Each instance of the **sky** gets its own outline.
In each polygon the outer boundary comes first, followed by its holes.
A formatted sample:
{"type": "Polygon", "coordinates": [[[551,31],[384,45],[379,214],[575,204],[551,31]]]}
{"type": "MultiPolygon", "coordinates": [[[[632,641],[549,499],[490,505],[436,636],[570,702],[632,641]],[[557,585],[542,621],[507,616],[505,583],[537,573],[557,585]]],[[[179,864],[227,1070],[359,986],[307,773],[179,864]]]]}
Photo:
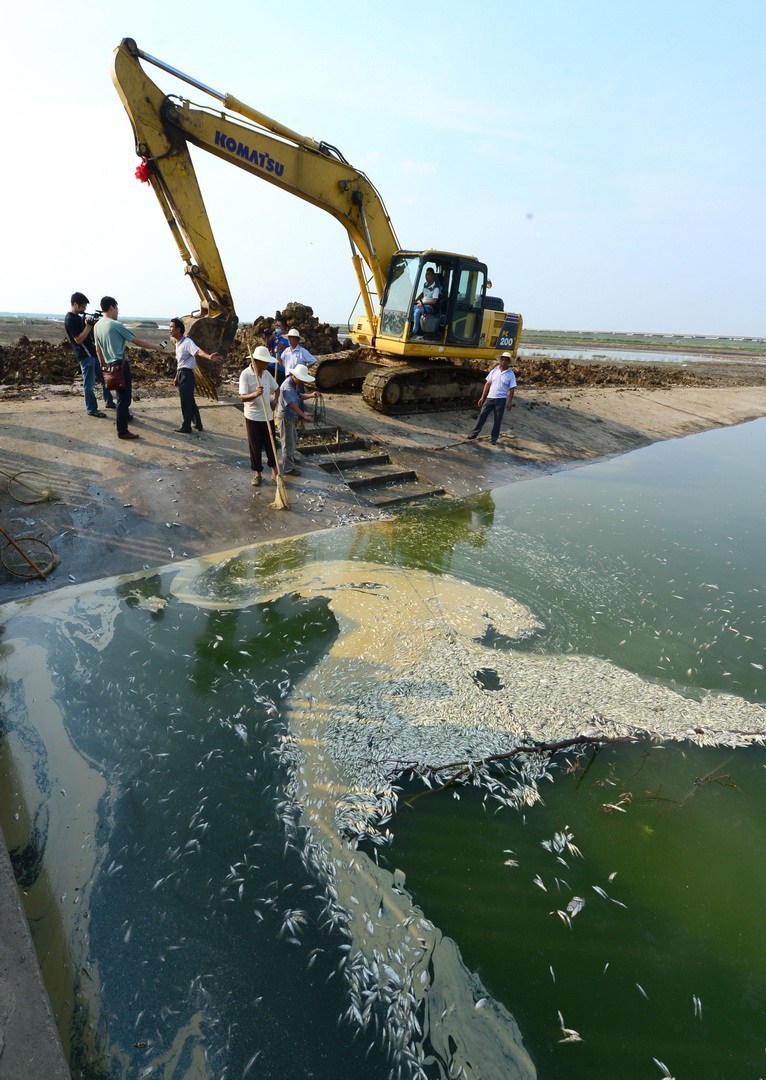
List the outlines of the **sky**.
{"type": "MultiPolygon", "coordinates": [[[[0,309],[7,311],[65,312],[72,291],[117,296],[123,315],[185,315],[197,302],[154,194],[134,177],[137,162],[129,120],[111,81],[112,54],[122,37],[205,84],[234,95],[289,127],[337,147],[380,191],[403,248],[459,251],[487,262],[494,292],[532,328],[766,336],[766,81],[763,77],[766,5],[762,0],[535,0],[485,0],[481,5],[443,0],[431,9],[392,0],[380,5],[321,0],[236,0],[215,4],[178,0],[64,4],[17,0],[4,15],[4,52],[0,76],[3,159],[0,309]]],[[[346,232],[330,215],[203,152],[194,152],[195,164],[240,321],[274,313],[293,299],[311,305],[321,322],[338,322],[361,310],[346,232]]],[[[148,74],[164,90],[177,93],[182,85],[152,66],[148,74]]],[[[207,99],[188,86],[183,92],[198,104],[207,99]]]]}

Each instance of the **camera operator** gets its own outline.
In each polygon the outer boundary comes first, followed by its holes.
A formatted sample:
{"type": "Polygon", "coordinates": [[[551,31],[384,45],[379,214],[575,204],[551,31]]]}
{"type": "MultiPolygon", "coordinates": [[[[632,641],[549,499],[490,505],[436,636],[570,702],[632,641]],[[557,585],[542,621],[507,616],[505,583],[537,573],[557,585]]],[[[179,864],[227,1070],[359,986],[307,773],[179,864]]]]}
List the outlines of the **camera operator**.
{"type": "Polygon", "coordinates": [[[93,338],[93,328],[100,314],[91,315],[84,313],[89,300],[82,292],[76,292],[71,295],[70,308],[65,317],[65,330],[76,360],[79,362],[82,374],[85,405],[88,415],[103,418],[106,414],[99,411],[95,391],[96,380],[101,386],[105,407],[109,409],[117,409],[110,391],[105,388],[101,368],[97,361],[93,338]]]}

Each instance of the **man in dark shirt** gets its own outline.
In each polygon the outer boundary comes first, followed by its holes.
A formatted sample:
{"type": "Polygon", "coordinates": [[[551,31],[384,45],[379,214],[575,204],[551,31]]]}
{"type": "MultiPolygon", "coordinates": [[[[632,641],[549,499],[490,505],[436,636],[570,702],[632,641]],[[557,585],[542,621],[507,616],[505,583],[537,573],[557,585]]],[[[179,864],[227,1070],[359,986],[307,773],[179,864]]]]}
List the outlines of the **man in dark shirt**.
{"type": "Polygon", "coordinates": [[[76,360],[79,362],[82,374],[85,404],[88,415],[103,418],[106,414],[99,411],[95,391],[96,380],[100,383],[106,408],[117,409],[110,392],[104,387],[102,371],[96,357],[92,334],[95,318],[83,316],[89,300],[82,292],[76,292],[71,295],[70,308],[65,317],[65,330],[76,360]]]}

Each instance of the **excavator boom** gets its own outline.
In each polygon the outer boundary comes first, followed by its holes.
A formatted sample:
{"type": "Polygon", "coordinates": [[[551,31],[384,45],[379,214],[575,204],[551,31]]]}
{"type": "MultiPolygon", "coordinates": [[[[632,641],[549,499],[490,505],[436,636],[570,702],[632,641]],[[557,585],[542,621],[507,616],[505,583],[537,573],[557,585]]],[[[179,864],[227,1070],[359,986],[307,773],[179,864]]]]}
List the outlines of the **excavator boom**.
{"type": "MultiPolygon", "coordinates": [[[[188,147],[192,144],[326,211],[340,221],[349,235],[353,255],[366,263],[375,293],[382,295],[389,263],[400,246],[382,199],[366,176],[343,159],[337,149],[297,133],[228,94],[214,90],[141,51],[132,39],[124,39],[114,54],[113,80],[133,126],[137,152],[148,164],[148,178],[156,194],[198,295],[203,316],[212,317],[235,312],[228,284],[188,147]],[[186,98],[167,96],[146,74],[140,60],[160,68],[223,103],[225,108],[245,119],[239,120],[212,108],[194,105],[186,98]]],[[[360,266],[356,264],[368,316],[374,317],[370,287],[360,266]]]]}
{"type": "Polygon", "coordinates": [[[367,371],[362,393],[370,406],[384,412],[464,403],[478,395],[483,375],[474,360],[491,360],[500,349],[516,354],[522,326],[521,316],[504,312],[502,300],[488,296],[487,266],[474,257],[436,250],[402,251],[382,199],[369,179],[330,144],[301,135],[229,94],[215,90],[139,49],[134,40],[125,38],[114,52],[113,80],[134,128],[136,150],[143,162],[137,173],[151,184],[199,299],[200,316],[186,330],[203,349],[225,353],[234,341],[238,320],[189,149],[193,145],[331,214],[346,229],[364,310],[351,327],[351,337],[361,348],[345,368],[337,361],[316,368],[319,389],[330,389],[367,371]],[[200,105],[183,96],[166,94],[148,76],[141,63],[161,69],[219,104],[200,105]],[[428,311],[418,308],[426,282],[430,290],[428,311]]]}

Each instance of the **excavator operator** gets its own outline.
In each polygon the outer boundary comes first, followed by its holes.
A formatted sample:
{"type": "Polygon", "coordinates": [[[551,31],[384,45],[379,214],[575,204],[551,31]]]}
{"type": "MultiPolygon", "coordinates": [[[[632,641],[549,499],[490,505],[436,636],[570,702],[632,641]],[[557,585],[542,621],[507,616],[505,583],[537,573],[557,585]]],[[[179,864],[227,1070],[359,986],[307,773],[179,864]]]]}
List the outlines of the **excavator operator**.
{"type": "Polygon", "coordinates": [[[440,292],[440,288],[436,281],[434,269],[428,267],[425,272],[425,281],[423,289],[415,301],[412,317],[412,337],[420,336],[420,328],[421,318],[432,313],[438,303],[440,292]]]}

